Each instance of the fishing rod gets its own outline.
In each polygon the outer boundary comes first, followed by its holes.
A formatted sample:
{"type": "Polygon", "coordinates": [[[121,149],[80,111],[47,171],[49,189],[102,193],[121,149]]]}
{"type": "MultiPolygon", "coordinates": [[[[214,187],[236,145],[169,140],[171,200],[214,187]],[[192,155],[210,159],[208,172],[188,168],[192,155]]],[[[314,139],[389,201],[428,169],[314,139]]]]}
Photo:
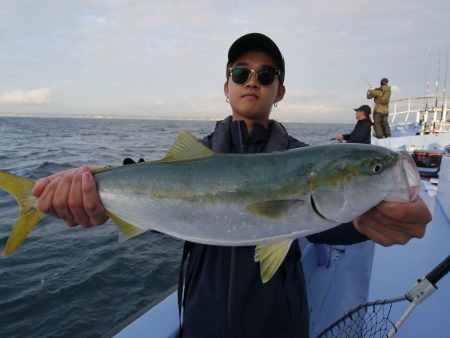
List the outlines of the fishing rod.
{"type": "Polygon", "coordinates": [[[441,116],[441,120],[443,119],[444,113],[445,104],[446,100],[445,95],[446,97],[446,88],[447,80],[448,62],[448,49],[447,47],[446,56],[445,74],[444,80],[444,84],[442,92],[443,99],[442,101],[441,116]]]}
{"type": "Polygon", "coordinates": [[[422,278],[418,279],[416,283],[403,295],[398,297],[362,304],[350,311],[321,332],[317,338],[328,337],[393,337],[398,331],[400,327],[412,312],[415,307],[422,302],[437,290],[437,282],[443,278],[450,270],[450,255],[449,255],[431,271],[422,278]],[[393,318],[389,318],[393,315],[392,306],[405,302],[411,302],[395,323],[393,318]]]}
{"type": "Polygon", "coordinates": [[[443,96],[445,96],[446,92],[447,77],[448,65],[449,54],[448,53],[448,47],[446,53],[446,57],[445,74],[444,81],[443,96]]]}
{"type": "Polygon", "coordinates": [[[362,80],[367,83],[367,85],[370,87],[368,88],[372,88],[372,86],[369,82],[365,77],[361,76],[360,80],[362,80]]]}
{"type": "Polygon", "coordinates": [[[431,58],[431,47],[429,47],[427,51],[428,51],[427,56],[427,65],[426,69],[424,73],[424,97],[426,97],[425,106],[425,111],[428,110],[428,98],[430,91],[430,78],[431,58]]]}
{"type": "Polygon", "coordinates": [[[441,57],[441,51],[439,48],[438,61],[438,68],[436,84],[436,94],[435,105],[435,109],[437,109],[438,105],[439,87],[440,75],[441,57]]]}

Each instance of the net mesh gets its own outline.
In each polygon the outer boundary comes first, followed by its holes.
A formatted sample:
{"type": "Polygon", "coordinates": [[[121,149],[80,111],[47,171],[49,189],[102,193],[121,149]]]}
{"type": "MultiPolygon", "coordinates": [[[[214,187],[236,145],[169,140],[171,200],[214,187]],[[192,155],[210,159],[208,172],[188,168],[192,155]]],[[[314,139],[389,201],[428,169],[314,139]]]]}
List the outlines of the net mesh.
{"type": "Polygon", "coordinates": [[[401,297],[401,299],[385,300],[378,301],[364,304],[347,313],[347,314],[324,330],[318,337],[337,338],[342,338],[347,337],[351,338],[382,337],[386,337],[388,333],[392,328],[394,324],[389,318],[392,308],[394,302],[406,299],[401,297]]]}

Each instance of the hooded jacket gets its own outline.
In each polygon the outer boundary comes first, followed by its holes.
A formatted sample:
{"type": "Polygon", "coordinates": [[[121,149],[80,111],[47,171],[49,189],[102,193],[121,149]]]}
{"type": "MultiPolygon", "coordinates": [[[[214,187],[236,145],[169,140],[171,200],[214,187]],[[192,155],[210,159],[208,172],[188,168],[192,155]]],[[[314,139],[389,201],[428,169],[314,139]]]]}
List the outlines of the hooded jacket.
{"type": "Polygon", "coordinates": [[[388,113],[389,111],[389,104],[391,93],[391,88],[388,84],[384,84],[379,87],[380,88],[373,89],[369,89],[367,92],[367,98],[370,99],[374,98],[375,105],[374,108],[374,112],[381,113],[388,113]]]}
{"type": "Polygon", "coordinates": [[[368,117],[362,120],[358,120],[353,130],[350,134],[345,134],[343,135],[344,139],[345,140],[350,143],[359,143],[370,144],[371,142],[371,128],[373,124],[370,118],[371,117],[368,117]]]}
{"type": "MultiPolygon", "coordinates": [[[[254,246],[236,247],[215,246],[191,243],[184,292],[182,338],[274,338],[309,338],[309,313],[305,279],[300,259],[300,248],[297,239],[291,246],[289,253],[279,269],[268,283],[262,284],[260,276],[259,265],[254,262],[254,246]]],[[[224,153],[254,153],[278,151],[302,147],[307,145],[288,135],[283,126],[275,121],[270,121],[269,131],[260,125],[254,125],[251,135],[247,134],[246,124],[242,121],[232,121],[230,117],[217,123],[215,131],[202,141],[215,152],[224,153]]],[[[311,242],[328,242],[332,244],[346,244],[364,241],[368,238],[358,233],[351,224],[347,223],[322,233],[309,236],[311,242]]]]}

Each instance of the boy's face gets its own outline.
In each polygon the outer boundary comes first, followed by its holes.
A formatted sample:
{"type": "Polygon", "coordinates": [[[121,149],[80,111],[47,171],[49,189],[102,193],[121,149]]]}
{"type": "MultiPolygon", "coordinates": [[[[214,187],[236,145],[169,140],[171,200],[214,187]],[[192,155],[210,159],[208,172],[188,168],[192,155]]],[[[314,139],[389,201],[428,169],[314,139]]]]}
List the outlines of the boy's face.
{"type": "MultiPolygon", "coordinates": [[[[229,98],[230,103],[233,113],[233,117],[260,121],[268,119],[273,103],[279,101],[283,98],[285,91],[285,87],[279,83],[278,77],[269,85],[261,85],[256,78],[256,72],[252,72],[250,77],[246,83],[242,84],[238,84],[234,83],[230,76],[224,86],[224,90],[225,96],[229,98]]],[[[251,51],[244,54],[233,63],[230,67],[242,66],[256,71],[265,66],[277,68],[276,64],[272,57],[262,52],[255,52],[251,51]]]]}

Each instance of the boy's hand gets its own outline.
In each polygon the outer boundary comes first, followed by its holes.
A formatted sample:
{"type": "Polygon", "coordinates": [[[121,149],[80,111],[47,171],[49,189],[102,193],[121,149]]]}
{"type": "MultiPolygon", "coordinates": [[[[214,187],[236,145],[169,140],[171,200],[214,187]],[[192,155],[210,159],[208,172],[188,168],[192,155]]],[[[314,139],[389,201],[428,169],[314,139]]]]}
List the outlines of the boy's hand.
{"type": "Polygon", "coordinates": [[[50,176],[37,180],[32,190],[32,194],[38,198],[38,207],[41,211],[62,219],[70,226],[80,225],[86,227],[105,223],[108,219],[100,200],[95,181],[90,171],[93,168],[85,166],[59,172],[50,176]]]}

